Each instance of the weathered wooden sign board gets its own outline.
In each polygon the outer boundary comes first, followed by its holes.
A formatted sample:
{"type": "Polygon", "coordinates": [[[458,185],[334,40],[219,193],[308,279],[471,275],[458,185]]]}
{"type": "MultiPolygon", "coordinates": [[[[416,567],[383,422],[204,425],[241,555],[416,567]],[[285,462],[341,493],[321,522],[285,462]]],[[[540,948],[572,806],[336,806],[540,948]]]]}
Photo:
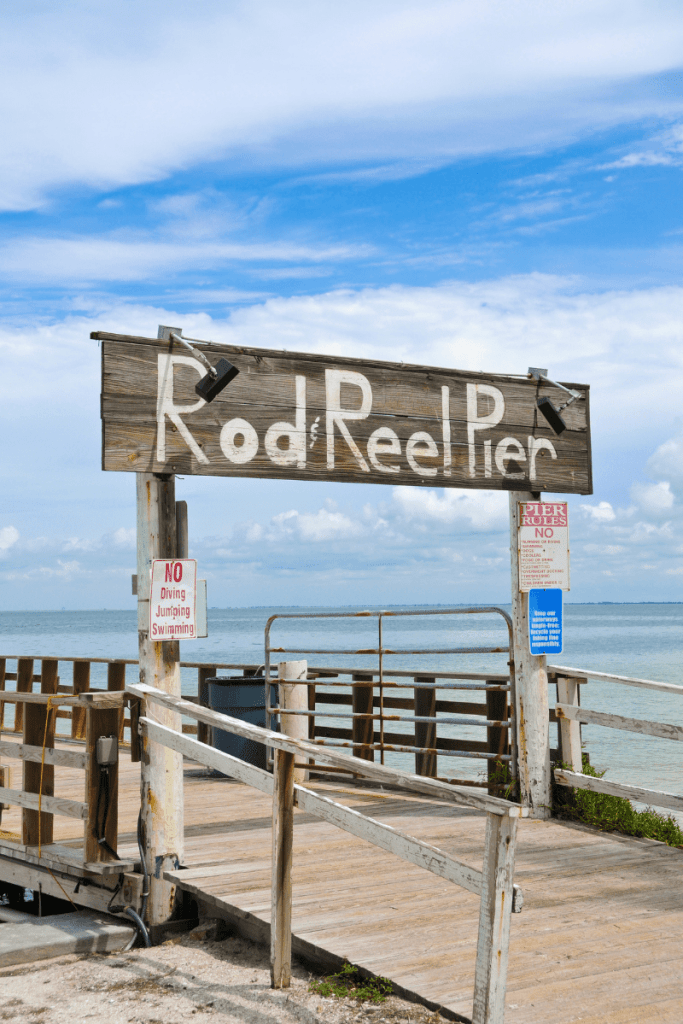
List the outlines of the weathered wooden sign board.
{"type": "Polygon", "coordinates": [[[570,384],[583,395],[562,413],[568,428],[557,437],[536,407],[539,396],[562,402],[562,394],[554,386],[525,378],[311,354],[193,343],[214,363],[223,356],[241,372],[210,405],[197,397],[193,388],[207,370],[178,343],[94,331],[91,337],[102,342],[103,469],[117,471],[256,477],[592,494],[588,386],[570,384]]]}

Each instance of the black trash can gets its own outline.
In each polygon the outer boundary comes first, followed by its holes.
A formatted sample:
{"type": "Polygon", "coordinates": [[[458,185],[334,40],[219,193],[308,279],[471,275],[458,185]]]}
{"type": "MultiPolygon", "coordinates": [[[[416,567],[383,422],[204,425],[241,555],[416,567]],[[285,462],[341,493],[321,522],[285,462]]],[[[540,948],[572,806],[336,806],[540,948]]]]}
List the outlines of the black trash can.
{"type": "MultiPolygon", "coordinates": [[[[208,687],[208,706],[214,711],[222,713],[260,727],[266,727],[265,692],[265,676],[237,677],[213,677],[206,680],[208,687]]],[[[266,749],[265,745],[216,728],[213,728],[213,748],[229,754],[257,767],[266,769],[266,749]]]]}

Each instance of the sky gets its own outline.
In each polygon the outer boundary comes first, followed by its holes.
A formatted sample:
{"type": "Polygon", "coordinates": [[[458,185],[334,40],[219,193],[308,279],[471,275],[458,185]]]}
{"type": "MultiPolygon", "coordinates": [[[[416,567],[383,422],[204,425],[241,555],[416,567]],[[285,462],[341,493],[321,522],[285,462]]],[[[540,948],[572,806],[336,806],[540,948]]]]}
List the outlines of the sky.
{"type": "MultiPolygon", "coordinates": [[[[516,374],[541,365],[555,379],[590,384],[594,494],[570,497],[571,601],[681,601],[683,590],[683,6],[656,0],[526,0],[316,1],[66,0],[60,3],[6,0],[0,11],[0,294],[0,610],[134,608],[129,576],[135,571],[135,483],[133,474],[101,472],[100,354],[93,329],[156,337],[158,324],[181,325],[186,336],[218,342],[516,374]]],[[[508,495],[482,491],[187,477],[177,479],[177,498],[189,501],[190,550],[209,586],[209,606],[451,604],[510,601],[508,495]]]]}

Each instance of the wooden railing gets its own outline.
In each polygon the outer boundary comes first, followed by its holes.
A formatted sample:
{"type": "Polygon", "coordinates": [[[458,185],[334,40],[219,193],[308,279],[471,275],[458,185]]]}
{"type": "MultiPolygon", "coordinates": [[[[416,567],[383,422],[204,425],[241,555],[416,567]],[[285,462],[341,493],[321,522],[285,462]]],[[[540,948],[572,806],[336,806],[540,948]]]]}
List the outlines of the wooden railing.
{"type": "Polygon", "coordinates": [[[8,785],[8,767],[3,765],[0,792],[0,821],[3,806],[21,807],[21,834],[3,833],[0,839],[0,849],[16,854],[19,843],[33,863],[61,864],[66,857],[70,867],[74,865],[74,851],[54,843],[54,816],[59,815],[82,820],[84,824],[83,852],[79,859],[82,871],[117,874],[133,868],[133,863],[117,859],[118,801],[118,754],[104,769],[97,759],[98,740],[102,737],[118,737],[121,733],[125,693],[86,693],[64,695],[56,692],[56,663],[51,675],[43,663],[42,693],[17,692],[6,693],[3,700],[15,706],[15,727],[18,719],[21,726],[22,742],[0,739],[0,753],[3,757],[19,761],[22,766],[21,786],[8,785]],[[86,750],[55,748],[55,721],[60,709],[67,707],[72,712],[72,721],[83,729],[86,750]],[[82,802],[55,796],[55,767],[84,770],[84,798],[82,802]],[[106,771],[106,793],[102,787],[102,771],[106,771]]]}
{"type": "Polygon", "coordinates": [[[579,705],[579,684],[589,678],[647,690],[683,696],[683,686],[562,666],[549,666],[549,671],[555,674],[558,686],[558,702],[555,709],[556,718],[560,724],[562,759],[572,766],[572,770],[558,769],[554,772],[555,780],[559,785],[591,791],[639,801],[652,805],[683,811],[683,796],[663,791],[649,789],[634,785],[618,783],[584,774],[582,768],[581,724],[599,725],[608,728],[675,741],[683,741],[683,726],[634,718],[589,709],[579,705]]]}
{"type": "MultiPolygon", "coordinates": [[[[382,765],[335,750],[261,728],[183,700],[146,685],[128,685],[128,693],[140,701],[139,727],[142,736],[190,759],[239,780],[273,797],[273,849],[271,915],[271,975],[273,988],[289,987],[291,972],[291,939],[293,820],[295,806],[481,897],[474,986],[473,1024],[499,1024],[503,1023],[511,912],[521,911],[521,891],[513,883],[517,819],[526,816],[526,809],[511,802],[382,765]],[[434,847],[294,782],[295,758],[306,760],[313,757],[334,768],[410,792],[482,811],[487,817],[483,867],[480,871],[449,856],[434,847]],[[151,702],[213,728],[271,747],[275,751],[273,775],[158,723],[146,714],[146,704],[151,702]]],[[[167,880],[182,885],[182,871],[164,873],[167,880]]]]}

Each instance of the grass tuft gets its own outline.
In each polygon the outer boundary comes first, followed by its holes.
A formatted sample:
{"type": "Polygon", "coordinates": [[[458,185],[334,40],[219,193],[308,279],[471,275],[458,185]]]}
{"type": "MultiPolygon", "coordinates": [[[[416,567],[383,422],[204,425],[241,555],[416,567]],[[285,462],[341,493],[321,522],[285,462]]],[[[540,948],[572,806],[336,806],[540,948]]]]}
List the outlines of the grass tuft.
{"type": "Polygon", "coordinates": [[[323,997],[352,998],[360,1002],[383,1003],[393,990],[391,980],[381,977],[371,978],[363,977],[357,967],[346,961],[338,972],[328,976],[318,981],[312,981],[309,986],[309,991],[323,997]]]}
{"type": "MultiPolygon", "coordinates": [[[[638,812],[628,799],[614,796],[560,786],[553,784],[553,813],[558,817],[581,822],[604,831],[617,831],[626,835],[654,839],[672,846],[683,848],[683,831],[676,820],[670,815],[665,815],[651,808],[638,812]]],[[[606,771],[598,772],[590,765],[587,755],[583,755],[583,774],[601,779],[606,771]]],[[[570,765],[559,762],[552,767],[572,770],[570,765]]]]}

